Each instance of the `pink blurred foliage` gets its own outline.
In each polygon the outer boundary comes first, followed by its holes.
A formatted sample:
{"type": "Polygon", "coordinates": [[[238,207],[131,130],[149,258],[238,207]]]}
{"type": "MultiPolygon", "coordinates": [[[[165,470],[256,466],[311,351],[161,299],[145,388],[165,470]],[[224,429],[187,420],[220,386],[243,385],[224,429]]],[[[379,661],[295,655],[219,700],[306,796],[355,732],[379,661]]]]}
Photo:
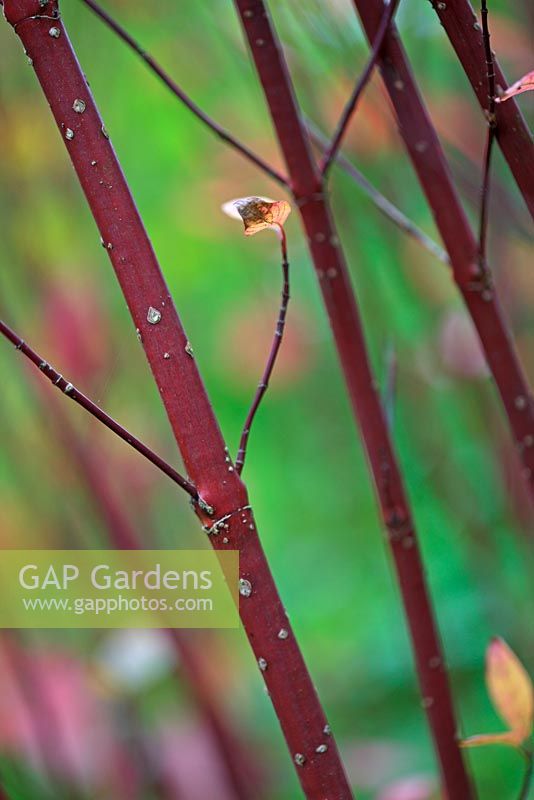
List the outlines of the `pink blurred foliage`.
{"type": "Polygon", "coordinates": [[[135,771],[126,753],[121,750],[114,737],[113,724],[109,711],[86,667],[67,653],[52,652],[37,648],[25,649],[10,635],[9,640],[3,638],[0,653],[0,747],[3,752],[23,759],[28,758],[45,772],[74,784],[99,789],[105,788],[108,795],[121,799],[131,798],[135,779],[135,771]]]}
{"type": "Polygon", "coordinates": [[[111,326],[100,291],[96,285],[89,281],[71,277],[67,282],[63,279],[51,282],[44,287],[41,316],[42,334],[40,340],[43,352],[49,354],[63,372],[87,390],[110,369],[111,359],[111,326]]]}
{"type": "Polygon", "coordinates": [[[402,770],[404,765],[415,758],[415,751],[403,742],[392,740],[359,740],[343,746],[343,760],[352,783],[361,789],[370,790],[376,790],[391,780],[402,770]]]}
{"type": "Polygon", "coordinates": [[[395,781],[384,788],[380,792],[377,796],[376,800],[438,800],[438,795],[436,792],[436,780],[430,776],[422,775],[412,775],[395,781]]]}
{"type": "Polygon", "coordinates": [[[473,325],[471,321],[465,313],[458,311],[450,311],[442,321],[439,336],[439,352],[442,361],[450,373],[458,378],[473,379],[486,378],[489,372],[483,350],[473,325]]]}
{"type": "MultiPolygon", "coordinates": [[[[217,750],[213,744],[213,740],[205,727],[191,719],[184,718],[162,725],[156,737],[157,749],[155,756],[158,761],[163,783],[169,792],[169,796],[183,797],[189,800],[206,800],[206,798],[217,798],[217,800],[232,800],[235,796],[230,788],[217,750]]],[[[261,794],[259,785],[257,796],[261,794]]]]}

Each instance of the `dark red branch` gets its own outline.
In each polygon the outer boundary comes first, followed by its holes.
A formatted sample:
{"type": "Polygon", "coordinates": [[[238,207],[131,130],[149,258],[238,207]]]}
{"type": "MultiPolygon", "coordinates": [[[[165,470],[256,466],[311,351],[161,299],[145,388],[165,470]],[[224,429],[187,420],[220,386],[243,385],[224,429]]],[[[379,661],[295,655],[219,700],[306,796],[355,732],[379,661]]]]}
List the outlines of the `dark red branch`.
{"type": "Polygon", "coordinates": [[[107,26],[135,52],[139,55],[148,66],[183,104],[219,138],[241,154],[274,180],[283,185],[287,185],[287,179],[222,127],[199,107],[180,87],[158,63],[155,59],[142,48],[125,29],[98,4],[92,0],[82,0],[107,26]]]}
{"type": "MultiPolygon", "coordinates": [[[[397,31],[393,22],[379,57],[381,73],[398,121],[400,131],[419,180],[433,213],[436,224],[450,258],[453,274],[478,333],[489,366],[500,394],[530,491],[534,497],[534,402],[520,364],[491,279],[488,269],[481,270],[478,261],[478,244],[457,195],[443,151],[417,86],[397,31]]],[[[381,18],[381,5],[379,0],[354,0],[368,39],[373,40],[381,18]]],[[[484,76],[486,95],[488,82],[484,76]]]]}
{"type": "Polygon", "coordinates": [[[488,12],[486,0],[481,0],[481,15],[487,77],[488,95],[488,104],[486,112],[487,122],[487,132],[483,164],[479,226],[478,253],[480,270],[484,271],[487,267],[486,258],[487,234],[489,202],[490,176],[491,160],[496,127],[495,110],[495,76],[493,56],[490,43],[490,33],[488,23],[488,12]]]}
{"type": "Polygon", "coordinates": [[[423,702],[440,762],[444,783],[451,799],[468,800],[472,795],[456,738],[457,728],[445,664],[410,509],[367,353],[363,331],[345,260],[332,220],[321,177],[312,157],[310,143],[295,97],[285,61],[265,4],[262,0],[235,0],[286,162],[296,203],[299,208],[348,388],[349,394],[367,452],[398,578],[411,637],[423,702]]]}
{"type": "MultiPolygon", "coordinates": [[[[469,80],[481,107],[485,112],[488,106],[487,70],[485,62],[483,37],[480,26],[469,0],[449,0],[445,3],[437,0],[432,0],[432,4],[469,80]]],[[[496,131],[496,138],[521,193],[532,215],[534,216],[534,145],[531,134],[515,99],[515,97],[495,107],[496,131]]],[[[496,86],[506,90],[508,83],[495,57],[493,56],[496,86]]]]}
{"type": "Polygon", "coordinates": [[[287,245],[285,231],[280,226],[280,236],[282,259],[283,287],[281,297],[281,302],[276,327],[268,360],[248,413],[240,439],[239,448],[235,463],[236,470],[241,474],[244,465],[249,435],[256,414],[262,399],[268,387],[282,341],[285,325],[286,315],[290,297],[289,276],[289,264],[287,258],[287,245]]]}
{"type": "Polygon", "coordinates": [[[228,463],[228,452],[202,382],[192,352],[151,245],[110,142],[61,20],[57,18],[57,4],[51,1],[42,6],[38,0],[4,0],[5,16],[22,40],[55,119],[100,232],[137,329],[189,475],[200,495],[216,511],[217,524],[197,507],[197,514],[210,529],[213,548],[240,551],[240,616],[256,658],[267,667],[261,671],[305,793],[308,797],[328,797],[344,800],[351,795],[334,739],[325,734],[326,719],[277,590],[257,534],[245,487],[233,466],[228,463]]]}
{"type": "Polygon", "coordinates": [[[381,21],[372,45],[372,50],[365,67],[357,81],[353,91],[344,109],[332,138],[331,142],[323,156],[320,168],[321,174],[326,175],[336,157],[347,129],[360,97],[370,78],[377,61],[385,36],[398,6],[399,0],[389,0],[384,9],[381,21]]]}
{"type": "Polygon", "coordinates": [[[6,338],[40,370],[51,382],[56,388],[79,405],[158,468],[192,497],[195,502],[199,500],[196,488],[185,478],[159,456],[112,418],[59,373],[8,326],[0,319],[0,333],[6,338]]]}

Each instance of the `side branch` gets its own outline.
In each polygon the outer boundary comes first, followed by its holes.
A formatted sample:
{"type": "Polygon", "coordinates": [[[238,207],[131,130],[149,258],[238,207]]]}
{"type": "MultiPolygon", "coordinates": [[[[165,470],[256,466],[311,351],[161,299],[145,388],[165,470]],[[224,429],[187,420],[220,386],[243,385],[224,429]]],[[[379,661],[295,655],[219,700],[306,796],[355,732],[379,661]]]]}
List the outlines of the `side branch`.
{"type": "Polygon", "coordinates": [[[280,236],[282,259],[283,285],[280,308],[270,353],[260,382],[257,388],[252,404],[248,413],[240,439],[239,448],[235,463],[236,469],[240,475],[244,465],[249,435],[256,414],[262,399],[268,387],[282,341],[285,325],[286,316],[290,297],[289,276],[289,264],[287,258],[287,243],[284,229],[280,226],[280,236]]]}
{"type": "MultiPolygon", "coordinates": [[[[430,0],[466,74],[481,107],[485,111],[488,105],[487,74],[484,55],[484,44],[480,26],[469,0],[449,0],[445,3],[438,0],[430,0]]],[[[515,98],[511,98],[505,103],[498,104],[495,113],[497,125],[496,138],[530,213],[534,216],[534,141],[515,98]]],[[[505,89],[509,86],[506,78],[494,56],[495,85],[505,89]]]]}
{"type": "Polygon", "coordinates": [[[82,0],[111,30],[135,52],[185,106],[218,137],[231,147],[240,153],[270,177],[282,185],[287,185],[287,179],[270,165],[257,155],[249,148],[228,132],[207,114],[188,96],[151,55],[144,50],[123,27],[94,0],[82,0]]]}
{"type": "Polygon", "coordinates": [[[51,382],[60,391],[83,408],[105,426],[147,459],[191,496],[193,500],[198,502],[206,513],[213,512],[199,497],[195,486],[132,434],[117,422],[58,372],[22,339],[6,324],[0,319],[0,333],[7,339],[41,371],[51,382]]]}
{"type": "Polygon", "coordinates": [[[396,12],[400,0],[390,0],[385,7],[379,28],[373,41],[372,50],[366,65],[358,80],[341,116],[329,146],[323,156],[320,168],[322,175],[326,175],[336,157],[347,129],[360,97],[370,78],[377,61],[386,34],[396,12]]]}

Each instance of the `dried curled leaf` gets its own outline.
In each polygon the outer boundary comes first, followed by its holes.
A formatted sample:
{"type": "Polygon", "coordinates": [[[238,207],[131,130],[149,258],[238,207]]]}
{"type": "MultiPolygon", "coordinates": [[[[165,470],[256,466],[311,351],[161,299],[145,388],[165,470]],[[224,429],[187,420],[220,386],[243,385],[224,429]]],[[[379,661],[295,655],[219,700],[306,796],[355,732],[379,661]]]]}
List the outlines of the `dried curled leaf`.
{"type": "Polygon", "coordinates": [[[222,206],[223,211],[233,218],[242,219],[245,227],[245,235],[251,236],[264,229],[281,228],[289,215],[292,206],[286,201],[275,201],[261,197],[247,197],[233,200],[226,203],[222,206]]]}
{"type": "Polygon", "coordinates": [[[534,90],[534,71],[531,71],[524,76],[495,98],[495,102],[500,103],[505,101],[519,94],[527,91],[534,90]]]}
{"type": "Polygon", "coordinates": [[[496,734],[483,734],[467,738],[461,742],[461,747],[471,747],[495,744],[507,744],[518,748],[531,734],[534,721],[534,688],[530,677],[517,657],[505,642],[498,637],[491,641],[486,653],[486,685],[493,704],[498,714],[509,727],[508,731],[496,734]]]}

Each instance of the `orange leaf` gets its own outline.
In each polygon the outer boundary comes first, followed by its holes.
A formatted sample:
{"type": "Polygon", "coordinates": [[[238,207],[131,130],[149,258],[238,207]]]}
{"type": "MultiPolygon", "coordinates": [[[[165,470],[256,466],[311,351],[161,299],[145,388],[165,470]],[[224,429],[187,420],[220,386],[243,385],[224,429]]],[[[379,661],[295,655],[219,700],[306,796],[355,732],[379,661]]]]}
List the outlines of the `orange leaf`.
{"type": "Polygon", "coordinates": [[[253,235],[261,230],[271,228],[281,228],[286,220],[291,210],[290,204],[286,201],[273,201],[267,198],[259,197],[246,197],[227,202],[222,207],[224,212],[233,217],[242,218],[245,228],[245,235],[253,235]]]}
{"type": "Polygon", "coordinates": [[[459,743],[461,748],[467,748],[474,747],[497,744],[505,744],[516,747],[518,743],[515,734],[510,731],[496,734],[485,734],[475,735],[462,740],[459,743]]]}
{"type": "Polygon", "coordinates": [[[525,75],[519,80],[509,87],[499,96],[495,98],[495,103],[503,102],[519,94],[527,91],[534,90],[534,70],[525,75]]]}
{"type": "Polygon", "coordinates": [[[498,637],[491,641],[486,653],[486,682],[489,694],[496,710],[504,721],[508,724],[511,733],[518,745],[531,735],[534,718],[534,688],[527,672],[517,657],[504,641],[498,637]]]}

